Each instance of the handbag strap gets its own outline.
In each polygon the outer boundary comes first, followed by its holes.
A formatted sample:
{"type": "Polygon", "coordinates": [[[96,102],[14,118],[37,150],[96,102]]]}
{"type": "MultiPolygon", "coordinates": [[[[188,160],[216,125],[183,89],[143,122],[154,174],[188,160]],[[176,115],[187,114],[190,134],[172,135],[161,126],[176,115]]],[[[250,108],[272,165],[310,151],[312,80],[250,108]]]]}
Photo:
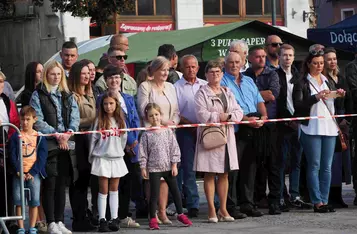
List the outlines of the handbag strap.
{"type": "MultiPolygon", "coordinates": [[[[342,132],[335,118],[331,116],[333,115],[330,109],[329,109],[327,104],[324,99],[320,99],[322,100],[330,115],[334,121],[334,123],[335,123],[337,127],[339,132],[342,132]]],[[[313,88],[314,88],[318,95],[319,91],[318,90],[310,80],[309,82],[313,88]]]]}

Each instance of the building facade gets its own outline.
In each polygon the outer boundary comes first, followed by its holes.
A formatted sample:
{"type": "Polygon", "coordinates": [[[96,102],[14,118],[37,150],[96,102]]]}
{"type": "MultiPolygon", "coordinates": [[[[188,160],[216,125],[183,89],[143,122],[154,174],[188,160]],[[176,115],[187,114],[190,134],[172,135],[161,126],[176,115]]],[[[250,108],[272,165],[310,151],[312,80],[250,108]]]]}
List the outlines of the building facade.
{"type": "Polygon", "coordinates": [[[321,0],[316,2],[316,0],[315,1],[315,5],[317,2],[317,27],[320,28],[324,28],[339,22],[357,13],[357,1],[355,0],[321,0]]]}

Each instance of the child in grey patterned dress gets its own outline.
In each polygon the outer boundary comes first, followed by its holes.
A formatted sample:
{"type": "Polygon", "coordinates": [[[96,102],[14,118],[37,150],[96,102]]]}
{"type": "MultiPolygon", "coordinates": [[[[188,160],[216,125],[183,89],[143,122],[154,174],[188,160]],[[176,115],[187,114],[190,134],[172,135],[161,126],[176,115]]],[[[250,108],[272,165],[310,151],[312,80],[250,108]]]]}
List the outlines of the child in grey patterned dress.
{"type": "Polygon", "coordinates": [[[149,103],[145,109],[146,120],[151,124],[152,127],[158,127],[158,130],[147,131],[142,134],[139,148],[140,162],[140,166],[143,178],[146,179],[149,177],[150,189],[150,200],[149,204],[150,212],[150,220],[149,225],[150,229],[159,229],[158,222],[156,216],[156,211],[158,198],[160,191],[160,178],[163,177],[167,183],[172,194],[178,215],[177,219],[186,226],[191,226],[192,222],[183,213],[182,202],[181,197],[176,180],[176,177],[178,173],[177,164],[180,160],[180,152],[178,144],[173,132],[171,129],[163,128],[159,128],[161,125],[161,109],[156,103],[149,103]]]}

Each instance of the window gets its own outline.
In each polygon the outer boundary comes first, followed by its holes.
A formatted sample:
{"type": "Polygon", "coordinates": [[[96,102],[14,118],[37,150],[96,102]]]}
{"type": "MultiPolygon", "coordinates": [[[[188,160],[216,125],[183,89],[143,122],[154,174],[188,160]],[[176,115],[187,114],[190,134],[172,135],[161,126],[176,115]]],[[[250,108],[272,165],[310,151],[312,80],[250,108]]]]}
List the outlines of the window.
{"type": "Polygon", "coordinates": [[[262,15],[262,0],[246,0],[246,15],[262,15]]]}
{"type": "Polygon", "coordinates": [[[355,13],[354,9],[352,8],[346,8],[348,9],[344,8],[346,9],[341,9],[341,20],[343,20],[354,15],[355,13]]]}
{"type": "Polygon", "coordinates": [[[239,13],[239,0],[222,0],[222,11],[223,15],[238,15],[239,13]]]}
{"type": "Polygon", "coordinates": [[[220,15],[220,0],[203,0],[203,3],[204,15],[220,15]]]}
{"type": "Polygon", "coordinates": [[[203,3],[204,15],[239,15],[239,2],[242,0],[203,0],[203,3]]]}
{"type": "MultiPolygon", "coordinates": [[[[271,15],[272,13],[272,0],[264,0],[264,15],[271,15]]],[[[281,10],[280,1],[276,0],[276,14],[279,15],[281,14],[281,10]]]]}
{"type": "Polygon", "coordinates": [[[127,9],[124,11],[120,13],[120,15],[124,15],[143,16],[148,16],[165,15],[171,16],[172,14],[172,0],[125,0],[128,1],[133,6],[132,9],[127,9]]]}

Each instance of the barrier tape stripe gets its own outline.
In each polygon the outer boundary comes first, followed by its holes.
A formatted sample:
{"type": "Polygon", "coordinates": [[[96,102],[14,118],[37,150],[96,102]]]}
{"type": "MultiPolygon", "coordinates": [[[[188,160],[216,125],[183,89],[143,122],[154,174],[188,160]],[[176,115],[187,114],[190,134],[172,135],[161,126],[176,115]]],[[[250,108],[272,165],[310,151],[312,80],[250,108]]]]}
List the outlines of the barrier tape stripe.
{"type": "MultiPolygon", "coordinates": [[[[235,121],[216,123],[210,123],[190,124],[174,125],[155,127],[142,127],[134,128],[120,129],[98,130],[89,131],[75,132],[66,132],[60,134],[67,134],[82,135],[100,133],[104,133],[108,132],[111,133],[114,131],[124,132],[137,131],[146,131],[162,129],[168,128],[172,129],[181,128],[202,127],[219,126],[229,125],[244,124],[259,123],[264,122],[262,123],[276,122],[297,121],[301,120],[322,119],[336,118],[347,117],[353,117],[357,116],[357,114],[345,114],[343,115],[333,115],[328,117],[322,116],[298,117],[289,118],[271,119],[263,120],[241,121],[235,121]]],[[[44,137],[55,136],[60,133],[54,133],[50,134],[36,134],[39,136],[46,136],[44,137]]]]}

